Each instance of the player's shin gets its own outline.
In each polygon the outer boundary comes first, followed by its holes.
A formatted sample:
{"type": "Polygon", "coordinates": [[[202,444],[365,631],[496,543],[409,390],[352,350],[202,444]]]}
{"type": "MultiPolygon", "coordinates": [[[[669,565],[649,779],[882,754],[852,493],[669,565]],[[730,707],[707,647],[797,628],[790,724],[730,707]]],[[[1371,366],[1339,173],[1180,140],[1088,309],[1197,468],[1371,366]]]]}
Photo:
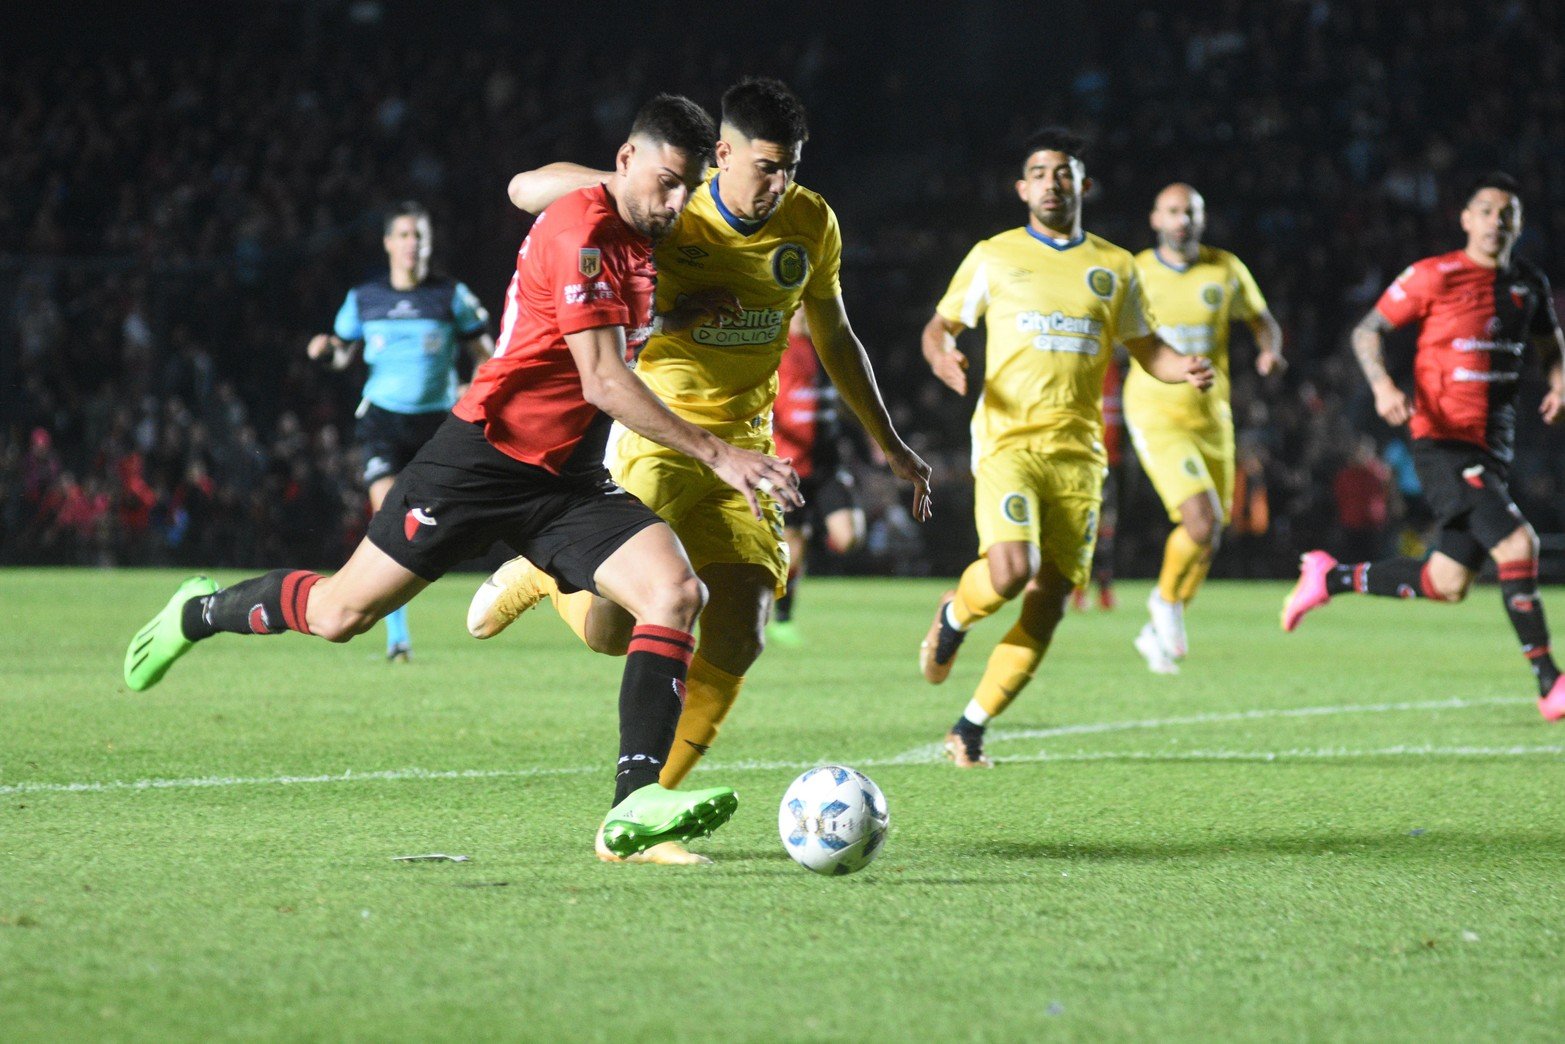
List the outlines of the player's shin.
{"type": "Polygon", "coordinates": [[[1536,560],[1499,563],[1498,568],[1501,594],[1508,617],[1538,682],[1540,694],[1547,695],[1560,675],[1550,650],[1550,638],[1544,611],[1537,584],[1538,564],[1536,560]]]}
{"type": "Polygon", "coordinates": [[[1167,603],[1178,604],[1186,600],[1182,593],[1188,588],[1192,596],[1210,564],[1210,551],[1195,541],[1182,524],[1173,529],[1165,543],[1165,551],[1157,588],[1159,596],[1167,603]],[[1199,569],[1199,576],[1190,584],[1191,573],[1199,569]]]}
{"type": "Polygon", "coordinates": [[[730,674],[712,665],[698,652],[691,661],[686,687],[685,704],[666,763],[658,779],[663,787],[673,789],[681,784],[714,742],[722,722],[734,705],[744,681],[743,677],[730,674]]]}
{"type": "Polygon", "coordinates": [[[965,630],[975,622],[991,615],[1004,605],[1007,599],[995,589],[988,558],[980,558],[969,565],[960,579],[955,596],[949,608],[950,621],[960,630],[965,630]]]}
{"type": "Polygon", "coordinates": [[[988,718],[993,718],[1004,712],[1033,677],[1045,653],[1048,643],[1031,636],[1019,621],[1001,640],[991,654],[984,674],[975,693],[974,700],[988,718]]]}
{"type": "Polygon", "coordinates": [[[614,802],[616,806],[630,793],[657,782],[672,745],[684,702],[686,683],[694,646],[691,634],[668,627],[644,624],[634,629],[622,678],[619,706],[620,716],[620,753],[617,766],[614,802]]]}
{"type": "Polygon", "coordinates": [[[278,569],[187,602],[183,610],[181,621],[185,636],[192,641],[198,641],[219,632],[267,635],[290,629],[305,634],[311,633],[306,621],[306,609],[311,589],[320,578],[318,574],[304,570],[278,569]]]}

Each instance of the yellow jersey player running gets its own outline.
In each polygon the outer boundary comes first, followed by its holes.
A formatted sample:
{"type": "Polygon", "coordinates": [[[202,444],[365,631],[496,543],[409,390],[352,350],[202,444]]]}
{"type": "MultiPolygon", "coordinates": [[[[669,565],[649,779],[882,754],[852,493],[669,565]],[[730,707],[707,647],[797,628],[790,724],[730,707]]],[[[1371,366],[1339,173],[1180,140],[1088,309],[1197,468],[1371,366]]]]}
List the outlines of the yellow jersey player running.
{"type": "Polygon", "coordinates": [[[923,354],[939,380],[965,395],[967,359],[956,349],[955,336],[983,321],[988,331],[983,392],[972,422],[976,517],[981,557],[966,569],[956,589],[943,595],[920,653],[921,670],[930,683],[944,682],[969,627],[1021,594],[1020,618],[995,648],[973,698],[944,741],[947,754],[959,768],[990,766],[982,741],[988,721],[1007,707],[1032,677],[1047,650],[1073,587],[1086,582],[1090,570],[1105,467],[1101,406],[1104,373],[1118,342],[1157,380],[1208,389],[1214,377],[1206,357],[1182,355],[1152,333],[1131,253],[1081,229],[1081,197],[1092,185],[1085,175],[1081,139],[1064,129],[1046,128],[1027,141],[1017,193],[1029,212],[1027,224],[978,243],[962,263],[923,334],[923,354]]]}
{"type": "MultiPolygon", "coordinates": [[[[658,328],[635,364],[638,374],[675,414],[740,447],[772,447],[771,420],[791,316],[802,305],[824,367],[845,402],[883,451],[893,473],[914,485],[914,517],[927,518],[930,468],[896,435],[863,348],[849,323],[839,286],[841,238],[835,214],[821,196],[793,182],[807,132],[804,107],[783,83],[751,77],[725,92],[715,171],[656,250],[658,328]]],[[[666,788],[679,785],[709,748],[761,649],[773,598],[785,589],[790,565],[780,503],[760,495],[758,512],[703,466],[632,432],[623,432],[608,452],[612,476],[671,525],[709,591],[675,743],[660,778],[666,788]]],[[[467,626],[476,637],[489,638],[547,595],[573,630],[594,650],[624,655],[632,621],[617,605],[586,593],[561,595],[548,575],[515,558],[483,583],[470,606],[467,626]]],[[[513,178],[510,197],[520,208],[536,212],[563,193],[602,181],[608,174],[563,163],[513,178]]],[[[671,842],[636,857],[639,862],[687,863],[708,861],[671,842]]]]}
{"type": "Polygon", "coordinates": [[[1188,649],[1183,613],[1206,576],[1232,505],[1235,468],[1234,432],[1230,405],[1229,334],[1231,321],[1247,322],[1257,342],[1256,369],[1263,377],[1282,370],[1281,330],[1249,270],[1234,254],[1201,243],[1205,227],[1204,199],[1193,187],[1178,182],[1165,187],[1156,198],[1150,219],[1158,245],[1135,256],[1138,273],[1161,338],[1181,353],[1209,357],[1214,370],[1213,388],[1207,394],[1157,381],[1140,365],[1133,362],[1124,389],[1124,414],[1133,446],[1175,526],[1166,542],[1158,583],[1148,599],[1150,620],[1133,642],[1154,673],[1175,674],[1188,649]]]}

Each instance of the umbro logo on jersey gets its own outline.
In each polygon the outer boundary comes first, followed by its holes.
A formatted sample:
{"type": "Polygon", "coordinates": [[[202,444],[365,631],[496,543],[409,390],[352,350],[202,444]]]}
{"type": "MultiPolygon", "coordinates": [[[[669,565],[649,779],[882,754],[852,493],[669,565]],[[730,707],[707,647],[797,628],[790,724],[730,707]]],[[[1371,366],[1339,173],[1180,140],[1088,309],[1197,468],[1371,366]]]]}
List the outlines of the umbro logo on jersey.
{"type": "Polygon", "coordinates": [[[406,539],[412,541],[422,526],[437,526],[437,520],[424,509],[415,507],[407,512],[404,521],[404,528],[406,539]]]}
{"type": "Polygon", "coordinates": [[[708,252],[698,246],[692,245],[688,245],[679,248],[679,253],[684,257],[693,261],[701,259],[709,256],[708,252]]]}

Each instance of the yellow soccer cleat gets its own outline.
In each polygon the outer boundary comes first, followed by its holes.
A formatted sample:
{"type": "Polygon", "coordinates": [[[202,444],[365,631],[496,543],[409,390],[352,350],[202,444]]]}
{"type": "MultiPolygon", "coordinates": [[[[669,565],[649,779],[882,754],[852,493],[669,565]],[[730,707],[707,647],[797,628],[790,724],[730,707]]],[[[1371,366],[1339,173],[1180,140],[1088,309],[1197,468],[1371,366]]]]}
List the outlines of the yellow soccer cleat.
{"type": "Polygon", "coordinates": [[[467,627],[472,637],[484,639],[497,635],[524,613],[534,607],[548,595],[547,576],[525,557],[519,556],[508,561],[483,581],[471,600],[467,616],[467,627]]]}

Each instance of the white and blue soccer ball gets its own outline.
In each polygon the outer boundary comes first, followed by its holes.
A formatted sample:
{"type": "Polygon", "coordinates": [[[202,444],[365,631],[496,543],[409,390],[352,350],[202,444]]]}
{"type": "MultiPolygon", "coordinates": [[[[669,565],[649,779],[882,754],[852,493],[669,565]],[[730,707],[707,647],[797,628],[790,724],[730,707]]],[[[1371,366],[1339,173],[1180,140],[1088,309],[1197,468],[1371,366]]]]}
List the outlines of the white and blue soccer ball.
{"type": "Polygon", "coordinates": [[[779,812],[779,831],[785,850],[799,864],[817,873],[830,876],[849,875],[867,866],[882,850],[889,827],[889,813],[884,795],[873,781],[854,769],[835,765],[812,768],[795,779],[784,795],[779,812]]]}

